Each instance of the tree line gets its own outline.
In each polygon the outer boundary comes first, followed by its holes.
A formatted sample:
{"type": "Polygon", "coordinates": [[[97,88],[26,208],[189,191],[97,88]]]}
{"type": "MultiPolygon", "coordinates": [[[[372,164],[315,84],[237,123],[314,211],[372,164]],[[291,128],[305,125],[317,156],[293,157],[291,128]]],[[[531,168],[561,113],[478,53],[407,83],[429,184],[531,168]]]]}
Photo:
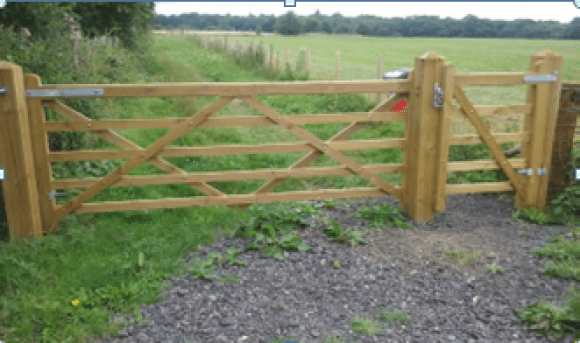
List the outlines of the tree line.
{"type": "Polygon", "coordinates": [[[462,19],[442,18],[435,16],[418,16],[387,18],[383,18],[371,15],[363,15],[353,18],[336,13],[330,16],[322,14],[318,11],[308,16],[299,16],[290,11],[284,15],[277,17],[273,15],[256,15],[240,16],[191,13],[176,15],[157,15],[152,21],[153,27],[159,29],[184,29],[209,30],[274,32],[287,35],[295,35],[307,33],[346,34],[357,34],[365,36],[394,37],[455,37],[478,38],[516,38],[539,39],[580,39],[580,17],[574,18],[570,24],[564,24],[557,21],[537,21],[529,19],[519,19],[511,21],[483,19],[473,15],[468,15],[462,19]]]}

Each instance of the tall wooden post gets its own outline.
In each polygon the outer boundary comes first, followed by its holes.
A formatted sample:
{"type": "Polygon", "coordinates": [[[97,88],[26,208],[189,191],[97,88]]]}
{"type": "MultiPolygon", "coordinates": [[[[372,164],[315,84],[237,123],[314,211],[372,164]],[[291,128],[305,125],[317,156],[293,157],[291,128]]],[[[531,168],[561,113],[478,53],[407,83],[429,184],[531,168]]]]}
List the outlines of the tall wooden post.
{"type": "Polygon", "coordinates": [[[5,169],[5,179],[2,183],[3,192],[11,240],[42,236],[42,226],[34,164],[31,136],[28,119],[28,114],[25,93],[23,72],[20,66],[7,62],[0,62],[0,87],[4,87],[8,91],[0,96],[0,153],[0,167],[5,169]]]}
{"type": "MultiPolygon", "coordinates": [[[[379,80],[382,79],[383,71],[383,55],[379,56],[378,66],[377,73],[378,74],[377,77],[379,80]]],[[[376,106],[377,106],[381,103],[382,99],[382,93],[377,93],[376,102],[376,106]]]]}
{"type": "MultiPolygon", "coordinates": [[[[438,166],[440,165],[438,146],[445,146],[438,139],[438,131],[442,128],[440,124],[442,108],[433,107],[434,86],[436,81],[441,88],[443,79],[443,69],[445,62],[443,57],[434,52],[429,52],[415,59],[415,67],[412,74],[412,87],[409,95],[408,104],[404,156],[403,197],[403,208],[410,216],[418,220],[430,220],[434,215],[437,196],[437,186],[439,182],[438,166]]],[[[448,101],[451,94],[446,93],[444,104],[449,105],[448,101]]],[[[446,89],[449,82],[447,80],[446,89]]]]}
{"type": "Polygon", "coordinates": [[[273,69],[274,63],[273,64],[274,58],[273,42],[272,44],[271,42],[270,47],[270,71],[274,70],[273,69]]]}
{"type": "Polygon", "coordinates": [[[335,80],[340,80],[341,78],[341,55],[340,51],[336,51],[335,71],[335,80]]]}
{"type": "Polygon", "coordinates": [[[527,114],[524,119],[524,132],[528,134],[529,140],[522,142],[522,154],[526,162],[526,167],[531,169],[532,175],[523,177],[525,185],[523,194],[516,197],[515,206],[520,207],[533,207],[541,211],[545,210],[546,203],[547,189],[551,166],[552,146],[558,111],[561,79],[562,56],[550,50],[545,50],[531,56],[531,73],[541,75],[551,74],[555,70],[558,74],[557,82],[532,84],[528,90],[528,102],[532,107],[532,112],[527,114]],[[545,168],[547,173],[542,176],[538,175],[539,168],[545,168]]]}
{"type": "Polygon", "coordinates": [[[311,66],[310,62],[311,60],[310,49],[308,48],[306,48],[306,57],[307,71],[308,75],[311,75],[311,66]]]}
{"type": "MultiPolygon", "coordinates": [[[[52,178],[49,157],[48,135],[44,128],[46,123],[46,117],[41,100],[32,98],[26,100],[27,104],[31,137],[33,149],[34,163],[34,168],[36,176],[43,231],[46,232],[56,230],[56,222],[54,214],[56,210],[56,204],[54,200],[48,198],[48,194],[52,191],[52,178]]],[[[26,89],[36,89],[41,87],[41,78],[34,74],[26,74],[24,80],[26,89]]]]}

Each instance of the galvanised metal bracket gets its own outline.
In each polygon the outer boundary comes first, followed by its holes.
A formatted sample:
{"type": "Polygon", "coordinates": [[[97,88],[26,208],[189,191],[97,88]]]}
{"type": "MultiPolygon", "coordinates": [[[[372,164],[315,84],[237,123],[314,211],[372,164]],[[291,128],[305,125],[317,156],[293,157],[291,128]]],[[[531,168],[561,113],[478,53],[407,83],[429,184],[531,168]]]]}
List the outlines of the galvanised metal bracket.
{"type": "Polygon", "coordinates": [[[67,196],[69,194],[65,192],[58,192],[54,190],[53,190],[47,194],[49,195],[47,196],[48,200],[54,200],[56,196],[57,197],[67,196]]]}
{"type": "Polygon", "coordinates": [[[8,93],[8,88],[6,87],[0,87],[0,95],[7,95],[8,93]]]}
{"type": "MultiPolygon", "coordinates": [[[[532,176],[534,175],[532,169],[530,168],[523,168],[518,171],[518,174],[526,175],[527,176],[532,176]]],[[[542,176],[546,174],[546,169],[547,168],[543,167],[539,169],[538,168],[536,176],[542,176]]]]}
{"type": "Polygon", "coordinates": [[[444,92],[439,86],[439,85],[436,81],[434,84],[433,97],[432,102],[432,106],[436,108],[440,108],[443,106],[444,92]]]}
{"type": "Polygon", "coordinates": [[[551,74],[539,75],[528,75],[524,76],[524,82],[527,83],[552,83],[557,81],[559,76],[559,72],[555,69],[551,74]]]}
{"type": "Polygon", "coordinates": [[[52,89],[30,90],[26,90],[26,96],[29,98],[36,98],[40,97],[45,98],[68,97],[66,98],[85,97],[100,97],[104,95],[104,90],[101,88],[97,88],[93,89],[52,89]]]}

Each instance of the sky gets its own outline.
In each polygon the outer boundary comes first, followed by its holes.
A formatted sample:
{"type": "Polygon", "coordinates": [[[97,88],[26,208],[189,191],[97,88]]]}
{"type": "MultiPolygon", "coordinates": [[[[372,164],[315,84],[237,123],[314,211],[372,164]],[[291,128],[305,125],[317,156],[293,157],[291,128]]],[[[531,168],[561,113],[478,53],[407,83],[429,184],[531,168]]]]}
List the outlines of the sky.
{"type": "Polygon", "coordinates": [[[208,14],[226,14],[246,16],[250,14],[258,15],[263,14],[280,16],[290,10],[299,15],[311,15],[318,9],[322,14],[331,15],[338,12],[347,17],[355,17],[362,14],[374,15],[387,18],[396,16],[401,17],[416,15],[432,15],[460,19],[469,14],[482,18],[501,20],[526,19],[541,20],[554,20],[564,23],[568,23],[575,17],[580,17],[580,10],[574,6],[573,0],[566,1],[536,2],[388,2],[314,2],[296,0],[296,7],[284,7],[284,0],[266,2],[156,2],[156,13],[168,15],[194,12],[208,14]]]}

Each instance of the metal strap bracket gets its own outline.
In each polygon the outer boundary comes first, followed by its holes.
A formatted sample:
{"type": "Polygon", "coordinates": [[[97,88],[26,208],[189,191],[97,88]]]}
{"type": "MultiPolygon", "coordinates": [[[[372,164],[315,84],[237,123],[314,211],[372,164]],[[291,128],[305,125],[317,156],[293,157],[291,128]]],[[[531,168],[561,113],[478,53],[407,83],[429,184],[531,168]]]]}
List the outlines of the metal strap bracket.
{"type": "Polygon", "coordinates": [[[552,83],[557,81],[559,77],[559,72],[555,69],[551,74],[537,75],[525,75],[524,78],[524,82],[527,83],[552,83]]]}
{"type": "Polygon", "coordinates": [[[440,108],[443,106],[444,92],[441,88],[437,82],[434,83],[433,97],[432,102],[432,106],[436,108],[440,108]]]}
{"type": "MultiPolygon", "coordinates": [[[[530,168],[523,168],[518,171],[518,174],[520,174],[528,176],[533,176],[533,170],[530,168]]],[[[544,176],[546,173],[546,168],[544,167],[537,169],[537,171],[536,175],[539,176],[544,176]]]]}
{"type": "Polygon", "coordinates": [[[48,200],[54,200],[56,196],[57,197],[61,197],[66,196],[69,194],[65,192],[58,192],[54,190],[50,191],[47,196],[48,200]]]}
{"type": "Polygon", "coordinates": [[[0,87],[0,95],[7,95],[8,93],[8,88],[6,87],[0,87]]]}
{"type": "Polygon", "coordinates": [[[44,98],[48,98],[65,97],[69,98],[82,97],[82,98],[89,97],[100,97],[104,95],[104,90],[101,88],[97,88],[93,89],[38,89],[26,90],[26,96],[29,98],[37,98],[39,97],[44,98]]]}

